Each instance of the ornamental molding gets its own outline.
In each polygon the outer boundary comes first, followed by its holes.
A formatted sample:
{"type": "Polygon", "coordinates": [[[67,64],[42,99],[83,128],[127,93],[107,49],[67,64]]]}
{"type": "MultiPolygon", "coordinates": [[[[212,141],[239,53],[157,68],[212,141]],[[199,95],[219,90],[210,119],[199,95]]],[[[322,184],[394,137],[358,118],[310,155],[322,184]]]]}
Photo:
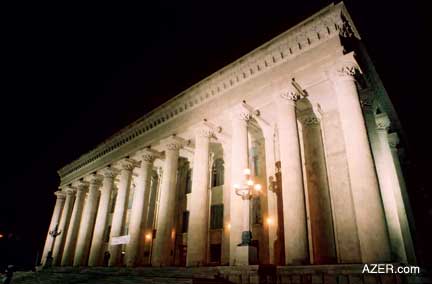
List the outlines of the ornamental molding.
{"type": "Polygon", "coordinates": [[[184,139],[173,135],[161,141],[161,144],[163,144],[165,149],[165,150],[174,151],[179,151],[180,149],[181,148],[187,144],[187,141],[184,139]]]}
{"type": "Polygon", "coordinates": [[[116,150],[176,118],[222,95],[233,88],[276,66],[288,61],[332,38],[339,36],[345,36],[352,33],[356,37],[361,39],[343,3],[331,4],[320,11],[249,53],[204,79],[158,107],[118,132],[90,151],[69,164],[61,168],[58,173],[62,181],[72,180],[71,176],[76,176],[76,172],[85,167],[94,169],[101,158],[111,154],[116,150]]]}
{"type": "Polygon", "coordinates": [[[56,195],[57,199],[65,199],[66,197],[66,193],[62,191],[60,191],[60,190],[53,193],[56,195]]]}
{"type": "Polygon", "coordinates": [[[137,161],[133,159],[127,158],[126,158],[122,160],[120,164],[121,165],[121,169],[127,171],[134,171],[132,170],[136,167],[140,167],[140,162],[137,161]]]}
{"type": "Polygon", "coordinates": [[[159,152],[150,148],[146,148],[140,152],[141,158],[142,156],[142,161],[148,163],[153,163],[156,158],[160,158],[163,156],[162,153],[159,152]]]}
{"type": "Polygon", "coordinates": [[[119,174],[119,170],[116,169],[111,167],[107,167],[103,169],[102,168],[101,173],[104,177],[106,180],[106,178],[113,179],[119,174]]]}
{"type": "Polygon", "coordinates": [[[296,88],[292,87],[288,87],[286,90],[281,93],[280,92],[280,97],[282,100],[287,102],[291,104],[295,104],[300,98],[301,100],[301,95],[299,91],[296,88]]]}

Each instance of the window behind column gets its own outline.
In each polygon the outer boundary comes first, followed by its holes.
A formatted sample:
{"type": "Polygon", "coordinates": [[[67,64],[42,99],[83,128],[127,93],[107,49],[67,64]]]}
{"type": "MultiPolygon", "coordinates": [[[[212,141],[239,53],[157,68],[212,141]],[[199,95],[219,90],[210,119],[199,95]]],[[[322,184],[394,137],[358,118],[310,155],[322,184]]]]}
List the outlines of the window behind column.
{"type": "Polygon", "coordinates": [[[224,184],[224,163],[223,159],[219,158],[213,162],[212,171],[212,180],[211,178],[212,183],[212,187],[216,187],[224,184]]]}
{"type": "Polygon", "coordinates": [[[222,229],[223,227],[223,204],[216,204],[218,205],[213,205],[211,206],[210,219],[210,229],[222,229]]]}
{"type": "Polygon", "coordinates": [[[185,211],[183,212],[182,221],[182,233],[187,233],[188,231],[189,215],[189,211],[185,211]]]}

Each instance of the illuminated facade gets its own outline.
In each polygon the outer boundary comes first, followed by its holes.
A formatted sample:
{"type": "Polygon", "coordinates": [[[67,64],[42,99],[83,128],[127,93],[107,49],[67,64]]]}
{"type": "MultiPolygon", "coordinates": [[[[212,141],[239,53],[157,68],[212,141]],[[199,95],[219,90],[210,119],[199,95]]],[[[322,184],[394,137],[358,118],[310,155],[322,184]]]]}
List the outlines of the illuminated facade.
{"type": "Polygon", "coordinates": [[[43,253],[43,262],[51,251],[54,266],[183,266],[269,264],[281,265],[396,262],[415,263],[410,209],[398,153],[398,135],[402,134],[398,118],[345,7],[342,3],[328,7],[188,89],[122,130],[93,150],[58,171],[61,182],[43,253]],[[262,185],[261,190],[245,200],[236,194],[234,186],[245,182],[244,169],[250,169],[253,181],[262,185]],[[252,239],[245,242],[244,232],[252,231],[252,239]]]}

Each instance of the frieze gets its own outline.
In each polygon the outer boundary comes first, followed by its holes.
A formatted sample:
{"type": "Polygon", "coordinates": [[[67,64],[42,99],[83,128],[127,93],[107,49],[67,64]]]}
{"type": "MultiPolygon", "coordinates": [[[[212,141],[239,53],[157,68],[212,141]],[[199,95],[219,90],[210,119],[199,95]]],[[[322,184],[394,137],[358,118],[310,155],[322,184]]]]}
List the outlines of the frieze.
{"type": "Polygon", "coordinates": [[[248,54],[196,84],[160,106],[117,133],[91,151],[69,164],[60,169],[58,173],[62,179],[83,167],[92,163],[127,143],[186,112],[191,110],[215,97],[219,96],[234,87],[277,65],[287,61],[328,39],[341,35],[346,36],[352,32],[355,36],[359,37],[344,6],[341,4],[331,5],[313,16],[248,54]]]}

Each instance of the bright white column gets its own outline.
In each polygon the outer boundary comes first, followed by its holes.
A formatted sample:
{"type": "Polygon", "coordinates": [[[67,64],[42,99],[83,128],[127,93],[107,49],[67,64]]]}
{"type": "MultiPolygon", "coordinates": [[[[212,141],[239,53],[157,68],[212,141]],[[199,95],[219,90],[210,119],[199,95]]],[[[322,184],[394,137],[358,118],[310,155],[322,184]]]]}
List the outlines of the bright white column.
{"type": "Polygon", "coordinates": [[[140,249],[140,245],[144,245],[145,240],[142,234],[143,226],[146,219],[146,209],[148,206],[149,201],[150,185],[154,159],[159,156],[159,153],[150,149],[146,149],[141,153],[142,159],[141,166],[139,170],[139,175],[136,183],[130,217],[129,230],[130,239],[126,249],[126,265],[130,267],[137,265],[137,259],[140,249]]]}
{"type": "Polygon", "coordinates": [[[107,226],[109,209],[111,194],[113,188],[115,176],[118,174],[117,170],[109,167],[102,170],[102,175],[104,176],[96,219],[94,231],[90,251],[89,262],[89,266],[98,266],[102,265],[102,251],[104,243],[104,237],[107,226]]]}
{"type": "Polygon", "coordinates": [[[279,137],[282,183],[283,220],[284,226],[285,254],[285,264],[288,265],[308,263],[308,244],[305,199],[303,183],[302,165],[296,114],[296,101],[301,97],[296,89],[291,86],[274,96],[277,107],[277,125],[279,137]]]}
{"type": "Polygon", "coordinates": [[[84,209],[82,215],[75,253],[74,262],[74,266],[87,266],[88,255],[90,247],[92,235],[94,227],[96,215],[98,204],[98,200],[100,192],[98,190],[102,176],[97,175],[93,174],[90,181],[89,192],[86,200],[84,209]]]}
{"type": "Polygon", "coordinates": [[[195,131],[195,146],[193,166],[192,186],[191,193],[191,202],[189,224],[187,242],[187,266],[199,266],[207,264],[207,249],[209,209],[208,191],[209,181],[209,154],[210,138],[212,135],[212,130],[206,126],[199,126],[195,131]]]}
{"type": "Polygon", "coordinates": [[[249,252],[247,247],[240,251],[245,253],[240,253],[238,244],[242,243],[242,231],[249,231],[249,200],[242,200],[242,198],[235,193],[234,186],[235,184],[242,185],[244,182],[244,169],[249,168],[248,163],[248,122],[251,116],[250,112],[242,105],[238,105],[233,109],[231,120],[232,118],[231,163],[230,213],[230,265],[245,265],[249,264],[249,252]]]}
{"type": "MultiPolygon", "coordinates": [[[[132,159],[124,159],[121,165],[122,167],[120,175],[120,180],[118,188],[113,217],[111,228],[110,239],[110,244],[113,237],[117,237],[123,235],[124,224],[126,215],[127,205],[133,170],[138,164],[138,162],[132,159]]],[[[109,266],[114,266],[121,265],[120,263],[121,245],[110,245],[110,253],[109,266]]]]}
{"type": "Polygon", "coordinates": [[[346,152],[355,212],[361,252],[363,262],[367,263],[385,261],[390,261],[390,250],[387,230],[386,226],[383,206],[380,195],[378,183],[365,125],[365,121],[361,109],[355,81],[355,75],[359,69],[352,53],[344,56],[334,67],[332,78],[335,89],[346,152]]]}
{"type": "Polygon", "coordinates": [[[176,179],[178,166],[179,150],[182,145],[181,141],[175,137],[171,137],[163,142],[165,147],[165,158],[163,171],[163,175],[160,187],[160,193],[156,232],[156,237],[154,241],[152,255],[152,266],[167,266],[171,265],[171,250],[175,235],[174,228],[174,221],[176,189],[176,179]]]}
{"type": "Polygon", "coordinates": [[[52,253],[54,243],[54,239],[53,238],[50,234],[50,232],[55,231],[57,226],[57,230],[58,230],[59,220],[62,213],[62,211],[66,196],[64,192],[60,191],[56,191],[54,194],[56,195],[56,201],[51,220],[44,247],[42,258],[42,263],[45,264],[48,253],[50,252],[52,253]]]}
{"type": "Polygon", "coordinates": [[[67,232],[64,250],[61,262],[61,266],[69,266],[73,264],[74,255],[78,233],[83,209],[84,205],[84,201],[86,192],[87,191],[88,183],[80,181],[76,186],[76,196],[72,213],[71,218],[67,232]]]}
{"type": "Polygon", "coordinates": [[[71,216],[72,212],[75,195],[74,189],[70,187],[65,189],[66,197],[65,202],[60,220],[59,227],[58,229],[60,233],[57,237],[54,245],[53,254],[53,265],[60,265],[66,237],[71,216]]]}

